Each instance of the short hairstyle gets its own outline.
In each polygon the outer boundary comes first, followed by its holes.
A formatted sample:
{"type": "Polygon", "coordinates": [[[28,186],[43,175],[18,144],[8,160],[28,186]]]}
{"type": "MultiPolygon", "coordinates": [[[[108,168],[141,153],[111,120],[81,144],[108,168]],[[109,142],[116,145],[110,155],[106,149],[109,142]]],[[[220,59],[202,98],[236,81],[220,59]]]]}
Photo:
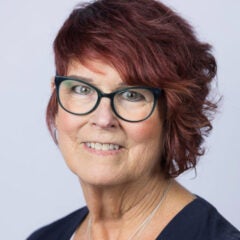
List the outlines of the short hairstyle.
{"type": "MultiPolygon", "coordinates": [[[[203,139],[208,135],[212,128],[211,120],[217,106],[209,97],[211,83],[215,76],[217,67],[215,59],[211,52],[211,46],[198,40],[192,28],[187,21],[159,1],[151,0],[98,0],[91,3],[77,6],[72,12],[59,31],[54,42],[54,48],[56,71],[57,75],[66,75],[71,61],[76,60],[83,64],[90,60],[102,60],[115,68],[126,83],[130,85],[143,85],[161,88],[163,93],[159,100],[159,109],[163,116],[163,155],[160,161],[162,169],[167,177],[175,177],[190,168],[195,168],[199,156],[204,155],[203,139]]],[[[55,126],[54,122],[58,109],[56,91],[53,92],[48,105],[46,118],[48,127],[53,137],[55,126]]]]}

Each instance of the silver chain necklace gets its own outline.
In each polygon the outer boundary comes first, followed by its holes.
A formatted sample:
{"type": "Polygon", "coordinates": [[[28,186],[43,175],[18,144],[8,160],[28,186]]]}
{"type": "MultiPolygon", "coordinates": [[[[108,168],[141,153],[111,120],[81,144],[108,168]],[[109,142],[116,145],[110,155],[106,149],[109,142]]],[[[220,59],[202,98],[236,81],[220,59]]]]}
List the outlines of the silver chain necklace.
{"type": "MultiPolygon", "coordinates": [[[[128,238],[127,240],[131,240],[133,239],[141,233],[146,227],[150,222],[162,204],[168,192],[172,181],[169,181],[169,182],[164,191],[158,204],[157,205],[151,212],[143,221],[136,229],[128,238]]],[[[91,233],[90,228],[91,230],[92,222],[90,217],[88,221],[87,232],[87,236],[88,240],[92,240],[91,233]]]]}

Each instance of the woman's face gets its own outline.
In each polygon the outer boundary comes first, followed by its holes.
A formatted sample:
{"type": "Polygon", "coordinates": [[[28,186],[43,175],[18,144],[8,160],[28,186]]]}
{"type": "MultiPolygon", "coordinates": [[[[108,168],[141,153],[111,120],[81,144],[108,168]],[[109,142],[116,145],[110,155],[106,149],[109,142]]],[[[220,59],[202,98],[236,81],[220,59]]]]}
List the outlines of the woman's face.
{"type": "MultiPolygon", "coordinates": [[[[122,184],[137,180],[141,178],[150,177],[157,171],[160,171],[160,160],[162,149],[162,124],[157,107],[151,116],[145,121],[134,123],[124,121],[115,116],[110,105],[110,99],[106,98],[102,98],[98,108],[90,114],[82,116],[78,116],[68,113],[59,106],[57,115],[55,121],[58,134],[58,141],[59,147],[68,166],[83,182],[90,184],[102,186],[122,184]]],[[[106,93],[112,92],[125,84],[124,83],[117,71],[110,66],[102,62],[89,62],[88,66],[75,62],[69,66],[68,75],[80,78],[88,79],[90,83],[106,93]]]]}

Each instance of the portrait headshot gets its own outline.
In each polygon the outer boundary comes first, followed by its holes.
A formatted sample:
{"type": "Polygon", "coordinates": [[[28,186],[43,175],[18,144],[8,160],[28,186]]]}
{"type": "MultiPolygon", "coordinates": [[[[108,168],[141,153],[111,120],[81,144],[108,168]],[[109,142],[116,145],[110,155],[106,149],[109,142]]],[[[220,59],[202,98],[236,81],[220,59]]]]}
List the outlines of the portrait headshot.
{"type": "Polygon", "coordinates": [[[1,81],[2,136],[1,145],[2,172],[0,177],[2,189],[1,220],[3,239],[49,240],[197,240],[240,240],[240,208],[239,204],[240,162],[237,158],[240,154],[239,127],[240,118],[238,69],[240,62],[240,37],[239,18],[240,2],[212,1],[142,0],[80,0],[59,2],[55,0],[47,4],[43,2],[36,3],[3,2],[0,16],[3,32],[1,45],[3,74],[1,81]]]}

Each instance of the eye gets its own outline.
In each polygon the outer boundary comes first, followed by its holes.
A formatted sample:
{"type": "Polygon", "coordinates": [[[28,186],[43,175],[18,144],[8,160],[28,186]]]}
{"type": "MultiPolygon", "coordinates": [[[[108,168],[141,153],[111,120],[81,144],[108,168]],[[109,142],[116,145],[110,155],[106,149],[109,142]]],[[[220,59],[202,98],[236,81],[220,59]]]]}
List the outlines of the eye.
{"type": "Polygon", "coordinates": [[[125,100],[133,102],[142,101],[146,100],[145,99],[144,95],[141,93],[137,91],[130,90],[126,90],[128,91],[125,91],[121,93],[121,97],[125,100]]]}
{"type": "Polygon", "coordinates": [[[77,94],[82,95],[88,95],[92,93],[93,91],[94,90],[90,87],[85,85],[75,85],[77,86],[73,86],[71,87],[71,91],[72,91],[77,94]]]}

